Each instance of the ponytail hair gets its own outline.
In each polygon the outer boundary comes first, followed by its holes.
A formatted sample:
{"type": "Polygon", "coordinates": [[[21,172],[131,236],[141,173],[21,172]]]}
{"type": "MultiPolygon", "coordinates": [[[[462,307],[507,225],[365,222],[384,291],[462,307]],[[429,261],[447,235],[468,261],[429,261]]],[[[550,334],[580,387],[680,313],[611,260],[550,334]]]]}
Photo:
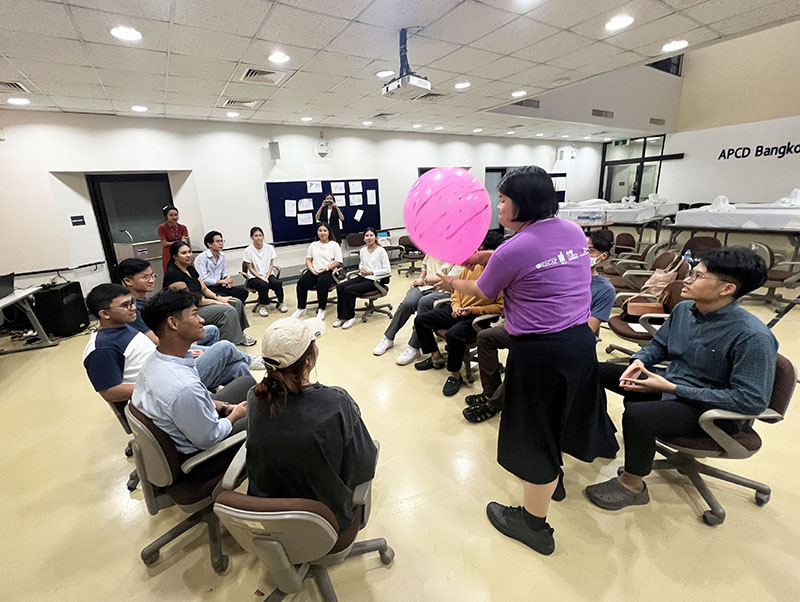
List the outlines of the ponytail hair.
{"type": "Polygon", "coordinates": [[[275,416],[286,401],[289,394],[298,394],[302,388],[303,377],[306,371],[308,359],[313,356],[315,344],[313,340],[303,355],[287,368],[276,368],[271,366],[265,361],[267,371],[263,379],[254,387],[253,392],[258,399],[266,403],[269,409],[270,416],[275,416]]]}

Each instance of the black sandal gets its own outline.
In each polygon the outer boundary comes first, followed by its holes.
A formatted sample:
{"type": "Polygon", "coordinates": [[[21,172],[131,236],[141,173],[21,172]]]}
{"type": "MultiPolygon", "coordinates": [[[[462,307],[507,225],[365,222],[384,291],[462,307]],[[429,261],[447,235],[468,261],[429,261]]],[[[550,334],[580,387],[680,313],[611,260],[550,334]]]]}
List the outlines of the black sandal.
{"type": "Polygon", "coordinates": [[[489,400],[487,396],[482,393],[478,394],[469,395],[465,397],[465,403],[469,406],[473,406],[487,404],[489,400]]]}
{"type": "Polygon", "coordinates": [[[487,420],[498,414],[500,410],[494,409],[487,404],[470,405],[463,409],[462,413],[466,420],[472,423],[479,423],[487,420]]]}

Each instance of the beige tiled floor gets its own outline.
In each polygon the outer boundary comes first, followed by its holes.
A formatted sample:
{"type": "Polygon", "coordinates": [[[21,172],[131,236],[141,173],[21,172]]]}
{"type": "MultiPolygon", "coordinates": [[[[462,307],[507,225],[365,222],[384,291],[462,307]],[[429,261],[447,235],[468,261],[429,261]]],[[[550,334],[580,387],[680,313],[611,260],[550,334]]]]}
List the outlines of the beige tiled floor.
{"type": "MultiPolygon", "coordinates": [[[[393,566],[383,567],[375,554],[333,568],[330,575],[341,600],[457,600],[465,602],[520,600],[696,600],[755,601],[800,599],[800,489],[798,439],[800,408],[792,408],[784,423],[759,426],[766,445],[750,460],[723,463],[730,469],[764,481],[773,488],[772,501],[763,508],[756,507],[749,492],[728,484],[710,484],[729,513],[725,524],[712,529],[699,521],[702,500],[680,475],[660,475],[649,478],[652,504],[612,514],[593,507],[582,495],[582,487],[614,473],[621,460],[584,464],[566,457],[567,500],[552,507],[549,519],[556,530],[557,551],[547,559],[496,533],[483,514],[486,502],[521,503],[519,484],[494,462],[498,417],[481,425],[466,424],[461,415],[463,395],[447,399],[439,393],[445,376],[440,372],[421,373],[393,364],[401,345],[379,358],[370,354],[388,320],[378,315],[348,331],[333,330],[320,342],[319,381],[345,387],[360,404],[367,426],[382,445],[371,522],[361,537],[385,536],[397,552],[393,566]]],[[[222,542],[231,559],[228,573],[217,577],[209,565],[204,531],[198,528],[163,550],[160,561],[149,569],[139,559],[139,549],[184,516],[176,508],[149,517],[139,491],[129,494],[124,485],[133,464],[122,456],[125,436],[109,410],[90,387],[80,362],[86,336],[77,336],[53,348],[0,357],[3,418],[0,422],[2,485],[0,500],[3,552],[0,562],[0,600],[255,600],[256,587],[269,591],[259,566],[227,536],[222,542]]],[[[800,309],[796,309],[775,328],[783,353],[800,365],[800,345],[797,338],[800,309]]],[[[394,276],[390,299],[400,302],[407,280],[394,276]]],[[[270,318],[255,317],[249,334],[259,337],[270,318]]],[[[298,601],[319,600],[315,586],[308,582],[298,601]]],[[[621,399],[610,396],[611,417],[620,425],[621,399]]],[[[746,304],[766,322],[773,314],[761,304],[746,304]]],[[[604,329],[598,349],[601,359],[612,334],[604,329]]],[[[410,331],[410,324],[397,339],[404,342],[410,331]]]]}

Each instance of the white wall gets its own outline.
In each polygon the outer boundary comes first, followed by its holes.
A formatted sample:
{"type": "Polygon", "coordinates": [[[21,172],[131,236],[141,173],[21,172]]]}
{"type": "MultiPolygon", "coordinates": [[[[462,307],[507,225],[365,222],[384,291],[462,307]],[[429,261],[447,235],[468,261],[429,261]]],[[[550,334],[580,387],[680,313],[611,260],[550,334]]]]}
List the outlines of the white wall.
{"type": "MultiPolygon", "coordinates": [[[[224,232],[228,247],[247,244],[249,227],[261,224],[270,239],[270,224],[264,189],[266,180],[379,178],[382,227],[402,227],[402,207],[405,195],[417,176],[418,166],[467,165],[482,180],[485,167],[536,164],[552,170],[560,143],[537,143],[487,138],[357,130],[324,129],[333,151],[323,160],[314,153],[320,127],[296,127],[4,110],[0,112],[0,125],[5,130],[6,140],[0,143],[0,201],[5,232],[0,259],[0,273],[35,271],[82,264],[104,258],[84,176],[85,172],[168,171],[176,205],[181,211],[181,221],[188,226],[195,248],[202,243],[202,233],[211,228],[224,232]],[[282,159],[271,161],[265,146],[270,137],[280,142],[282,159]],[[85,215],[86,226],[71,227],[70,215],[85,215]]],[[[600,167],[601,147],[595,143],[577,146],[577,158],[568,162],[567,199],[578,201],[596,196],[600,167]]],[[[103,269],[86,275],[85,271],[66,275],[83,281],[85,289],[108,276],[103,269]]],[[[284,265],[302,262],[304,248],[283,248],[279,250],[284,265]]],[[[232,251],[227,258],[232,272],[240,260],[241,252],[232,251]]],[[[37,282],[49,279],[50,275],[28,280],[37,282]]]]}

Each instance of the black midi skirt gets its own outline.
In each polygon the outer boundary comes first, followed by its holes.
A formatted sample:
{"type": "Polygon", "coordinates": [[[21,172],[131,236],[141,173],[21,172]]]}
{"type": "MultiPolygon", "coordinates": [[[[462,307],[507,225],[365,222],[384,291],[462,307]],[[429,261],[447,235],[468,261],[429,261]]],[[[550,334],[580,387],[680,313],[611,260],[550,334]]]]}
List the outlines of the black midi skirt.
{"type": "Polygon", "coordinates": [[[614,457],[619,448],[614,435],[616,429],[608,416],[604,391],[598,385],[598,365],[595,348],[595,337],[588,325],[583,324],[555,333],[511,336],[505,381],[505,404],[501,417],[498,444],[498,461],[507,471],[532,484],[547,484],[557,478],[562,462],[562,451],[588,463],[597,457],[614,457]]]}

